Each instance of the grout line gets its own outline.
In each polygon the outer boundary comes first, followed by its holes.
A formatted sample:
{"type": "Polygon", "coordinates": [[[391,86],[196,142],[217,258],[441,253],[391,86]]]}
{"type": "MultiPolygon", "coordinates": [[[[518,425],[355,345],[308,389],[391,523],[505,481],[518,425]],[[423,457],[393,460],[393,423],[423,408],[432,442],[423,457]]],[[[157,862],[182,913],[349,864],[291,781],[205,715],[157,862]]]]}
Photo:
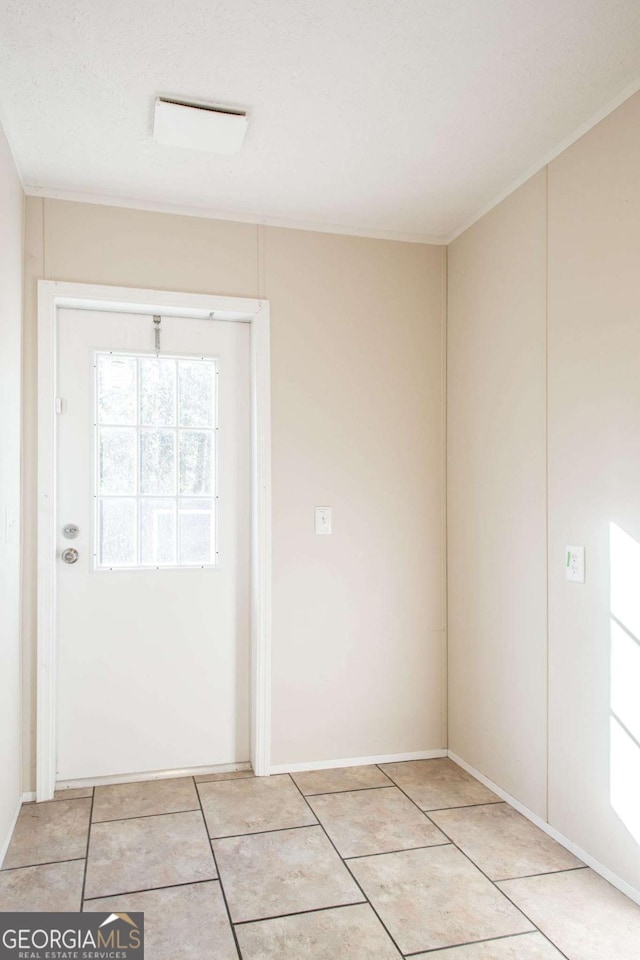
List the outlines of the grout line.
{"type": "Polygon", "coordinates": [[[78,862],[84,860],[86,857],[78,857],[74,858],[64,858],[64,859],[48,861],[31,864],[24,864],[11,867],[4,867],[0,869],[0,874],[23,869],[29,869],[34,867],[38,867],[50,865],[54,865],[59,863],[78,862]]]}
{"type": "MultiPolygon", "coordinates": [[[[44,801],[44,803],[79,801],[80,800],[91,800],[93,797],[93,789],[91,794],[83,797],[58,797],[54,796],[50,801],[44,801]]],[[[26,801],[23,801],[23,805],[28,805],[38,802],[35,800],[30,800],[26,801]]]]}
{"type": "Polygon", "coordinates": [[[456,949],[462,947],[487,943],[533,935],[537,931],[526,931],[521,933],[509,934],[477,940],[467,941],[462,943],[452,944],[442,947],[438,947],[430,948],[409,953],[404,955],[406,957],[422,956],[426,953],[431,953],[442,952],[456,949]]]}
{"type": "Polygon", "coordinates": [[[473,807],[490,806],[502,804],[507,802],[500,799],[485,801],[480,803],[460,804],[439,808],[431,808],[423,809],[406,791],[397,781],[393,780],[392,775],[383,770],[380,764],[375,765],[391,779],[394,785],[423,813],[430,813],[441,812],[451,810],[465,809],[473,807]]]}
{"type": "Polygon", "coordinates": [[[319,796],[331,796],[336,794],[355,793],[360,793],[373,790],[388,789],[395,787],[395,783],[383,784],[377,786],[356,788],[330,791],[323,791],[315,793],[302,794],[307,799],[312,799],[319,796]]]}
{"type": "Polygon", "coordinates": [[[449,846],[453,844],[448,840],[443,843],[428,844],[412,847],[407,847],[386,851],[379,851],[366,854],[347,856],[342,858],[345,862],[360,859],[365,859],[418,850],[426,849],[430,849],[434,847],[445,846],[449,846]]]}
{"type": "MultiPolygon", "coordinates": [[[[502,893],[516,909],[520,910],[527,919],[533,924],[535,928],[560,954],[566,960],[571,960],[561,949],[558,944],[551,940],[551,938],[545,934],[543,930],[535,924],[527,914],[525,914],[521,907],[519,907],[505,891],[501,890],[502,893]]],[[[498,886],[497,889],[501,889],[498,886]]]]}
{"type": "Polygon", "coordinates": [[[38,804],[39,806],[43,806],[54,803],[87,801],[92,799],[91,795],[83,797],[65,797],[59,798],[53,797],[52,799],[44,801],[37,801],[36,799],[28,800],[21,800],[21,808],[38,804]]]}
{"type": "MultiPolygon", "coordinates": [[[[215,870],[220,884],[220,888],[231,932],[235,943],[237,953],[239,960],[242,960],[242,953],[234,925],[232,919],[229,906],[220,871],[219,871],[211,838],[207,838],[213,860],[215,870]]],[[[198,795],[200,807],[205,832],[208,836],[208,829],[203,807],[202,802],[195,783],[195,779],[193,779],[194,786],[196,786],[196,791],[198,795]]]]}
{"type": "Polygon", "coordinates": [[[509,882],[515,880],[535,878],[539,877],[554,876],[561,874],[583,870],[590,868],[585,864],[580,865],[580,866],[555,870],[547,871],[525,875],[517,875],[509,877],[497,878],[492,882],[497,884],[505,882],[509,882]]]}
{"type": "Polygon", "coordinates": [[[216,778],[214,779],[206,779],[207,775],[195,775],[194,779],[196,787],[208,784],[213,784],[225,782],[252,779],[257,779],[252,771],[232,771],[229,773],[242,772],[244,776],[225,776],[224,774],[216,775],[210,775],[216,778]],[[196,779],[195,776],[205,778],[203,779],[196,779]]]}
{"type": "MultiPolygon", "coordinates": [[[[489,806],[506,805],[506,801],[500,800],[494,801],[486,801],[482,803],[464,804],[449,807],[437,808],[432,808],[422,809],[416,802],[416,804],[422,812],[427,814],[434,813],[468,809],[489,806]]],[[[400,786],[399,789],[403,790],[400,786]]]]}
{"type": "Polygon", "coordinates": [[[85,854],[85,861],[79,908],[81,913],[85,896],[86,883],[88,866],[89,850],[91,834],[93,812],[95,797],[95,790],[92,790],[91,802],[89,816],[85,854]]]}
{"type": "Polygon", "coordinates": [[[155,887],[146,887],[123,891],[118,891],[97,896],[83,898],[83,903],[93,902],[92,901],[132,895],[139,893],[153,892],[157,890],[162,890],[179,888],[197,884],[218,882],[219,877],[212,877],[203,879],[187,881],[174,884],[168,884],[155,887]]]}
{"type": "MultiPolygon", "coordinates": [[[[558,945],[554,943],[508,895],[505,891],[498,887],[496,882],[492,880],[478,864],[474,862],[456,842],[449,835],[443,828],[436,824],[441,831],[450,840],[452,845],[492,884],[496,891],[500,893],[523,915],[546,940],[554,946],[565,960],[569,960],[566,954],[562,951],[558,945]]],[[[399,788],[418,809],[420,809],[419,805],[400,787],[399,788]]],[[[420,811],[432,822],[425,811],[420,811]]]]}
{"type": "MultiPolygon", "coordinates": [[[[400,955],[403,955],[395,939],[384,923],[378,912],[373,904],[367,896],[361,885],[344,859],[340,854],[337,848],[322,823],[320,821],[319,825],[331,845],[342,863],[348,871],[351,877],[356,885],[387,933],[400,955]]],[[[297,789],[311,810],[310,805],[291,776],[289,775],[291,780],[295,785],[297,789]]]]}
{"type": "MultiPolygon", "coordinates": [[[[251,773],[251,776],[237,777],[228,777],[223,780],[207,781],[199,782],[194,780],[195,786],[197,790],[201,787],[215,786],[224,783],[226,784],[240,782],[247,780],[259,781],[261,778],[251,773]]],[[[284,773],[277,773],[270,775],[269,780],[272,781],[288,775],[284,773]]]]}
{"type": "Polygon", "coordinates": [[[112,823],[122,822],[134,819],[145,819],[162,816],[168,816],[191,812],[199,812],[199,807],[186,810],[170,811],[166,811],[154,814],[140,814],[126,817],[126,816],[103,820],[98,820],[92,821],[93,824],[112,823]]]}
{"type": "Polygon", "coordinates": [[[366,764],[366,766],[375,766],[384,773],[387,777],[391,778],[391,774],[387,773],[384,767],[399,767],[408,764],[417,764],[432,763],[449,759],[445,748],[442,748],[443,754],[436,756],[420,757],[408,760],[383,760],[366,764]]]}
{"type": "Polygon", "coordinates": [[[226,835],[211,837],[209,839],[218,841],[226,839],[241,839],[248,836],[262,836],[266,834],[311,828],[319,826],[319,821],[311,824],[304,824],[282,828],[268,829],[232,835],[226,835]]]}
{"type": "Polygon", "coordinates": [[[338,904],[334,905],[308,909],[281,914],[266,916],[268,917],[258,917],[251,919],[236,921],[234,925],[239,926],[256,923],[260,923],[271,920],[293,917],[302,915],[326,912],[330,910],[362,905],[369,905],[367,900],[361,900],[352,902],[345,904],[338,904]]]}

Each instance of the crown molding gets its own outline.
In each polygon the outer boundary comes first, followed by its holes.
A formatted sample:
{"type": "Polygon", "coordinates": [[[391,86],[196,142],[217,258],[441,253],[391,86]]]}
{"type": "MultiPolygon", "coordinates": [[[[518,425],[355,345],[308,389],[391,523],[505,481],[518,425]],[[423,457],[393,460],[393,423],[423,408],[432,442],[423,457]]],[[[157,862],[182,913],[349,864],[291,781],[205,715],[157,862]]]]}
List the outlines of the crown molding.
{"type": "Polygon", "coordinates": [[[108,195],[101,195],[63,189],[54,189],[27,184],[24,189],[27,196],[140,210],[154,212],[268,226],[296,230],[429,245],[444,245],[444,237],[435,237],[427,234],[396,231],[387,231],[328,223],[273,217],[262,217],[258,215],[192,206],[141,200],[108,195]]]}
{"type": "Polygon", "coordinates": [[[624,89],[620,94],[610,101],[587,121],[574,130],[572,134],[565,138],[536,163],[527,169],[527,171],[480,209],[470,218],[448,235],[443,242],[447,246],[463,233],[544,168],[640,90],[640,78],[624,89]]]}

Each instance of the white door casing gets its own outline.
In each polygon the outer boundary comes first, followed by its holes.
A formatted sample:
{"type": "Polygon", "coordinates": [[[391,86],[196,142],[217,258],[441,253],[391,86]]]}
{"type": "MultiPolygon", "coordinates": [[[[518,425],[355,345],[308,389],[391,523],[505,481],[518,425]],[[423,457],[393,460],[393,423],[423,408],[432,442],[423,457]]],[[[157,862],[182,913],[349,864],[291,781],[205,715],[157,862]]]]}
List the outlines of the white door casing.
{"type": "MultiPolygon", "coordinates": [[[[147,657],[152,677],[165,690],[138,705],[148,709],[166,697],[167,730],[160,719],[157,737],[142,738],[142,744],[126,736],[126,709],[121,730],[114,724],[120,743],[94,775],[175,772],[211,763],[239,760],[220,724],[217,739],[203,716],[209,687],[220,710],[235,697],[228,687],[234,675],[239,682],[241,715],[243,653],[238,651],[238,665],[204,659],[202,677],[192,687],[193,714],[205,720],[203,732],[189,722],[187,672],[174,690],[161,664],[179,673],[180,655],[165,657],[170,648],[172,609],[174,634],[181,617],[175,611],[183,602],[187,631],[189,610],[201,625],[207,619],[206,594],[211,593],[212,610],[222,611],[223,569],[154,569],[106,572],[95,570],[87,529],[89,516],[85,508],[77,542],[61,540],[61,527],[80,518],[67,515],[81,499],[89,460],[85,450],[75,465],[71,434],[65,439],[65,415],[55,415],[58,366],[67,385],[75,370],[91,364],[96,348],[132,353],[150,353],[151,314],[161,314],[163,354],[219,355],[222,370],[226,356],[242,357],[242,329],[251,333],[251,760],[258,775],[269,773],[270,599],[269,354],[269,304],[257,301],[110,288],[42,281],[39,286],[39,491],[38,667],[37,800],[51,799],[56,781],[56,751],[62,734],[60,780],[91,778],[97,744],[86,745],[90,729],[74,738],[73,713],[74,684],[83,677],[73,664],[83,657],[93,674],[103,658],[109,659],[109,633],[102,621],[121,637],[131,611],[133,628],[145,623],[143,608],[132,606],[134,596],[166,597],[167,610],[160,605],[150,620],[142,655],[138,649],[130,665],[140,671],[147,657]],[[82,603],[98,608],[100,595],[106,603],[93,637],[86,637],[87,615],[78,619],[84,634],[68,644],[72,592],[76,590],[82,603]],[[77,564],[66,567],[59,558],[65,546],[77,547],[82,554],[77,564]],[[172,728],[170,717],[176,709],[185,722],[172,728]],[[92,322],[102,326],[102,338],[88,334],[92,322]],[[58,353],[58,338],[66,335],[65,357],[58,353]],[[60,618],[66,622],[64,643],[58,633],[60,618]],[[154,668],[153,652],[166,652],[154,668]],[[215,323],[215,319],[245,321],[241,323],[215,323]],[[60,494],[65,516],[56,510],[60,494]],[[56,462],[59,444],[65,462],[56,462]],[[109,616],[109,602],[119,613],[109,616]],[[69,479],[72,465],[78,481],[69,479]],[[78,757],[85,742],[84,760],[78,757]],[[168,732],[174,729],[173,747],[168,732]],[[62,479],[56,492],[56,475],[62,479]],[[124,311],[133,317],[117,317],[124,311]],[[62,674],[55,676],[60,661],[62,674]]],[[[239,601],[237,610],[226,609],[227,633],[242,622],[244,604],[239,601]]],[[[73,406],[86,399],[90,368],[79,379],[73,406]]],[[[116,670],[97,683],[100,700],[107,700],[108,680],[114,683],[123,671],[116,670]]],[[[223,392],[232,386],[230,377],[221,391],[222,407],[232,408],[231,395],[223,392]]],[[[199,657],[196,641],[184,644],[187,660],[199,657]]],[[[114,658],[123,659],[129,640],[114,644],[114,658]]],[[[243,560],[229,556],[229,538],[224,551],[242,577],[243,560]]],[[[118,710],[117,682],[111,708],[102,706],[104,721],[109,709],[118,710]]],[[[246,734],[240,728],[234,736],[241,753],[246,734]]],[[[85,692],[76,705],[81,712],[89,703],[85,692]]],[[[222,714],[210,711],[209,719],[214,727],[222,714]]],[[[124,684],[124,696],[130,696],[136,684],[124,684]]],[[[221,539],[225,541],[225,520],[222,516],[221,539]]],[[[234,484],[239,479],[229,475],[224,482],[234,484]]]]}

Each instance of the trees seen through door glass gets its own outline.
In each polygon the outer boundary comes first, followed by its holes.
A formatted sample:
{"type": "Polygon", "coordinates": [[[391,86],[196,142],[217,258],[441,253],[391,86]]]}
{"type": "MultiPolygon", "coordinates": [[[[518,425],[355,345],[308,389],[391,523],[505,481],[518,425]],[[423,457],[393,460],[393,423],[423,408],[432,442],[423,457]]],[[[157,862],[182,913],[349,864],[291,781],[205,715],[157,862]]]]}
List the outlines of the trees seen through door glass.
{"type": "Polygon", "coordinates": [[[217,563],[216,542],[216,360],[139,356],[100,353],[96,355],[96,530],[95,565],[99,568],[182,566],[211,566],[217,563]]]}

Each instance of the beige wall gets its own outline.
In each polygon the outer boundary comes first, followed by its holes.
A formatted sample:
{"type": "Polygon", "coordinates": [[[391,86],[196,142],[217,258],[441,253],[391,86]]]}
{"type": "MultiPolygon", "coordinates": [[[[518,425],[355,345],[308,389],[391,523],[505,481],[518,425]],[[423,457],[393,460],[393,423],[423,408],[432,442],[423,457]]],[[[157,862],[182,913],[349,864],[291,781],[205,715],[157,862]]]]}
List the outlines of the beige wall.
{"type": "Polygon", "coordinates": [[[272,317],[273,545],[273,763],[289,763],[432,749],[444,746],[443,718],[442,355],[444,248],[320,234],[34,198],[27,200],[25,355],[25,514],[25,771],[32,784],[34,771],[35,499],[36,280],[40,278],[270,298],[272,317]],[[313,534],[313,506],[330,503],[334,509],[334,532],[330,538],[313,534]]]}
{"type": "Polygon", "coordinates": [[[10,510],[14,518],[19,517],[20,508],[21,442],[21,314],[22,288],[23,193],[4,133],[0,127],[0,409],[1,425],[0,442],[0,856],[21,795],[20,739],[20,528],[16,525],[8,543],[5,534],[6,510],[10,510]]]}
{"type": "Polygon", "coordinates": [[[640,563],[640,348],[640,96],[636,95],[549,166],[549,513],[550,685],[549,815],[552,823],[640,889],[640,630],[640,563]],[[584,586],[566,582],[563,575],[564,545],[586,544],[587,580],[584,586]],[[612,523],[630,540],[631,558],[626,571],[615,539],[610,550],[612,523]],[[628,728],[631,737],[621,729],[615,716],[628,728]],[[617,630],[612,613],[622,622],[617,630]]]}
{"type": "Polygon", "coordinates": [[[546,175],[544,170],[460,237],[449,247],[448,356],[448,564],[449,586],[449,748],[543,817],[546,812],[546,497],[545,434],[546,222],[545,209],[546,175]]]}
{"type": "Polygon", "coordinates": [[[442,521],[442,335],[441,320],[444,248],[272,229],[265,230],[265,292],[273,311],[272,368],[274,499],[274,668],[273,682],[274,763],[387,754],[443,746],[441,685],[442,681],[443,578],[442,521]],[[313,534],[311,513],[314,502],[334,506],[334,532],[330,538],[313,534]]]}
{"type": "Polygon", "coordinates": [[[549,823],[636,889],[640,889],[640,716],[637,705],[640,688],[640,346],[640,95],[636,95],[451,245],[449,287],[449,590],[451,749],[542,816],[547,778],[549,823]],[[568,583],[563,575],[566,544],[586,545],[586,584],[568,583]],[[545,582],[548,578],[548,674],[545,665],[547,643],[545,582]],[[545,392],[548,388],[547,449],[544,442],[545,392]],[[548,768],[543,750],[548,723],[548,768]],[[548,558],[543,547],[548,522],[548,558]],[[548,511],[544,509],[548,469],[548,511]]]}

